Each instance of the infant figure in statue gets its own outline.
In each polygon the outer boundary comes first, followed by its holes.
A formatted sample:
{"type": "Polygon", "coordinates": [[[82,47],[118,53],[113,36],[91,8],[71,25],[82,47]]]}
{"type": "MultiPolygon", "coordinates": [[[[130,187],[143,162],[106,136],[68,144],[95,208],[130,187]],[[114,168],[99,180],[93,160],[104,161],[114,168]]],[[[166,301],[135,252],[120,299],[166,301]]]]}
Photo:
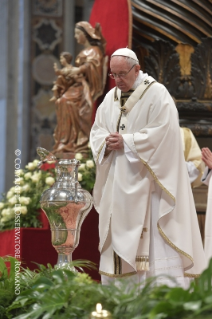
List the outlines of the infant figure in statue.
{"type": "Polygon", "coordinates": [[[55,101],[61,97],[69,87],[75,83],[80,75],[78,77],[74,76],[72,76],[72,71],[76,68],[71,65],[72,59],[72,55],[68,52],[62,52],[60,55],[60,62],[63,67],[62,69],[58,69],[58,67],[56,63],[54,63],[54,67],[55,73],[58,76],[56,82],[55,80],[54,85],[52,89],[54,95],[53,96],[50,100],[51,101],[55,101]]]}

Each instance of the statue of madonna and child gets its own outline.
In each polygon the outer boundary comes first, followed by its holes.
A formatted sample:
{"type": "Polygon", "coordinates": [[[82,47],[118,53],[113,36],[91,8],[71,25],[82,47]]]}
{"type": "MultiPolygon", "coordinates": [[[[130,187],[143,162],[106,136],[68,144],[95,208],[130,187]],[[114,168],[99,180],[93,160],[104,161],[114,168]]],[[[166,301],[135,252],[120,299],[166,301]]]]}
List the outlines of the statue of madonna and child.
{"type": "Polygon", "coordinates": [[[89,136],[92,123],[93,105],[96,100],[103,92],[106,78],[108,57],[105,54],[105,50],[106,42],[102,35],[101,28],[98,22],[94,29],[88,22],[82,21],[75,24],[75,37],[78,43],[83,45],[84,49],[77,55],[75,62],[75,66],[71,65],[72,57],[70,53],[66,52],[61,53],[60,58],[62,69],[59,69],[55,63],[54,68],[57,78],[52,89],[53,93],[52,101],[55,101],[56,105],[57,125],[54,134],[55,144],[53,150],[54,155],[64,153],[70,153],[74,154],[78,152],[85,154],[88,152],[88,148],[89,136]]]}

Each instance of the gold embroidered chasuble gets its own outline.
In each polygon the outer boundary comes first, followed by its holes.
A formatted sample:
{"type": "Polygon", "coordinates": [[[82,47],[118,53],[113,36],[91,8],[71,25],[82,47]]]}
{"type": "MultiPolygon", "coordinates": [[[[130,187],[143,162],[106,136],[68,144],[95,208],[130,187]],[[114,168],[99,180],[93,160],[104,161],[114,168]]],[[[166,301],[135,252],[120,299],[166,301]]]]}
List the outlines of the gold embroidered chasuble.
{"type": "MultiPolygon", "coordinates": [[[[125,263],[119,275],[117,275],[109,264],[100,264],[100,272],[112,276],[125,276],[129,274],[128,269],[132,269],[131,274],[139,270],[136,264],[136,257],[138,257],[138,251],[142,238],[146,241],[150,237],[146,235],[145,220],[149,213],[152,214],[150,203],[153,183],[157,183],[162,191],[160,199],[158,225],[158,230],[163,239],[182,257],[184,271],[189,275],[194,277],[201,273],[206,265],[192,193],[185,164],[178,121],[178,116],[176,108],[170,95],[164,86],[159,83],[155,83],[149,87],[126,115],[125,127],[122,132],[124,143],[128,147],[121,150],[113,151],[99,163],[99,155],[105,146],[105,139],[109,134],[117,131],[118,121],[123,121],[120,117],[120,103],[121,93],[119,89],[114,88],[106,96],[103,102],[98,109],[90,137],[91,147],[97,167],[95,188],[93,192],[95,207],[99,215],[99,229],[100,243],[99,247],[101,255],[108,254],[106,259],[117,266],[119,262],[117,256],[121,258],[125,263]],[[140,160],[134,163],[130,162],[127,156],[127,152],[131,152],[140,160]],[[112,248],[109,247],[109,241],[112,248]]],[[[142,263],[147,260],[137,260],[137,264],[142,263]]]]}

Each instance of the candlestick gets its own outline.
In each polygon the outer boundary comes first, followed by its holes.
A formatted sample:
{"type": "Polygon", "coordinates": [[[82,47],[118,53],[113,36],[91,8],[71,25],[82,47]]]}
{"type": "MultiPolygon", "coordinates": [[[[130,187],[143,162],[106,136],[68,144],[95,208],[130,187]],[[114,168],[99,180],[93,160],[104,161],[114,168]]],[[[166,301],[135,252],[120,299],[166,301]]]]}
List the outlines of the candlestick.
{"type": "Polygon", "coordinates": [[[103,319],[107,318],[108,319],[112,319],[111,313],[109,311],[105,310],[102,309],[102,305],[99,303],[97,303],[96,307],[96,311],[93,311],[90,316],[89,319],[97,319],[95,318],[103,319]]]}

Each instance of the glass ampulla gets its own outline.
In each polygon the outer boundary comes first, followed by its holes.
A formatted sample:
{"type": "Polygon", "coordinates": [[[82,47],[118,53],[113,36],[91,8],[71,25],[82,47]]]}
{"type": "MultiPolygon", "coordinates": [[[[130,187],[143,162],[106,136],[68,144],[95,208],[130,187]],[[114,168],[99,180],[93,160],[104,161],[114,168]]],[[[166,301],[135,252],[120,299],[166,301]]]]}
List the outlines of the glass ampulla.
{"type": "Polygon", "coordinates": [[[74,270],[69,264],[72,260],[72,253],[79,243],[81,227],[84,220],[91,209],[93,204],[92,197],[87,190],[82,189],[78,181],[78,167],[81,163],[75,159],[63,159],[57,160],[54,155],[42,148],[38,147],[37,152],[41,159],[42,163],[50,159],[56,163],[56,181],[52,187],[44,191],[40,199],[41,207],[45,213],[50,224],[51,232],[51,238],[52,244],[58,253],[58,257],[57,268],[67,268],[74,270]]]}

